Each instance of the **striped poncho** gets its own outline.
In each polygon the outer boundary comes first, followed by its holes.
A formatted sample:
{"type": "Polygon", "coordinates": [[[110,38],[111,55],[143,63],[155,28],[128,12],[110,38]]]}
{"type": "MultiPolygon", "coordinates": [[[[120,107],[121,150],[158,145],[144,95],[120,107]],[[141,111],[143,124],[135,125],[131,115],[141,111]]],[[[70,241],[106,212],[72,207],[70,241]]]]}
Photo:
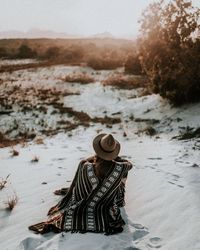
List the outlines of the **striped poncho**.
{"type": "Polygon", "coordinates": [[[120,158],[120,161],[113,161],[113,166],[110,172],[102,181],[95,175],[93,163],[88,161],[81,161],[78,167],[76,174],[70,187],[66,195],[55,207],[59,211],[52,216],[51,216],[47,222],[37,224],[37,231],[42,233],[44,230],[44,225],[51,225],[55,230],[55,227],[58,231],[85,232],[103,232],[107,234],[111,234],[114,233],[116,228],[122,227],[125,223],[120,214],[120,207],[124,206],[124,200],[125,182],[128,172],[132,167],[131,163],[120,158]]]}

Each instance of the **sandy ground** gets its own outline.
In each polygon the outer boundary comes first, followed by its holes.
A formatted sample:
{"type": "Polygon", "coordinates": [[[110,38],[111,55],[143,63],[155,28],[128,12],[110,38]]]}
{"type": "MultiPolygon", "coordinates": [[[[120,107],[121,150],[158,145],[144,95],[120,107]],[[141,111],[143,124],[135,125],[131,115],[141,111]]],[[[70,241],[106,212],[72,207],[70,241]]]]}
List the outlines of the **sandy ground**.
{"type": "MultiPolygon", "coordinates": [[[[72,107],[79,112],[84,111],[92,117],[99,116],[120,117],[122,122],[111,126],[91,122],[89,127],[79,126],[71,131],[61,132],[51,137],[43,137],[43,144],[37,144],[35,140],[22,145],[18,145],[13,148],[19,152],[18,156],[13,157],[11,147],[0,149],[0,177],[4,178],[10,174],[6,187],[0,191],[0,250],[31,250],[54,249],[65,250],[92,249],[145,250],[155,249],[170,250],[200,250],[200,241],[199,237],[200,229],[199,211],[200,203],[199,193],[200,161],[199,148],[200,142],[198,138],[185,141],[174,140],[170,138],[185,131],[187,127],[199,128],[200,122],[200,104],[190,105],[179,108],[173,108],[165,101],[156,95],[141,97],[135,97],[138,90],[119,90],[109,87],[103,87],[97,79],[96,83],[86,85],[74,84],[67,84],[67,91],[79,91],[81,95],[70,95],[63,98],[63,102],[66,107],[72,107]],[[56,235],[51,233],[44,236],[36,235],[28,231],[27,226],[45,220],[48,209],[60,200],[53,194],[54,190],[62,187],[69,186],[72,180],[78,164],[80,160],[94,153],[92,147],[92,140],[98,132],[105,132],[112,133],[121,142],[122,148],[121,155],[133,162],[134,167],[129,173],[126,190],[126,205],[122,212],[126,225],[123,233],[112,236],[106,236],[102,234],[77,234],[65,233],[56,235]],[[8,197],[12,197],[16,192],[19,201],[11,213],[5,209],[8,197]],[[146,129],[151,126],[157,131],[154,136],[146,135],[146,129]],[[36,155],[40,161],[30,162],[36,155]]],[[[16,80],[16,84],[33,84],[35,79],[40,79],[34,84],[51,84],[69,70],[76,70],[68,67],[59,66],[46,69],[39,69],[33,72],[24,70],[16,80]],[[26,77],[31,78],[29,82],[26,77]]],[[[6,120],[11,121],[10,116],[3,115],[1,119],[1,129],[6,120]]],[[[101,72],[102,79],[109,72],[101,72]]],[[[58,79],[57,86],[63,85],[62,81],[58,79]]],[[[10,77],[14,77],[18,73],[14,72],[10,77]]],[[[11,115],[17,116],[17,112],[11,115]]],[[[4,81],[7,76],[3,75],[4,81]]]]}

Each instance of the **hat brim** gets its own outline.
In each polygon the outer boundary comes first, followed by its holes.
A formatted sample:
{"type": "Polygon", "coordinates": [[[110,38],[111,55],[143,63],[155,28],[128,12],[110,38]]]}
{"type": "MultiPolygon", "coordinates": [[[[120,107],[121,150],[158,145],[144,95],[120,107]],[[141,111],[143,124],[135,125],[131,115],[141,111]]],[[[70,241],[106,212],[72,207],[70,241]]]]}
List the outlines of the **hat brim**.
{"type": "Polygon", "coordinates": [[[97,155],[98,156],[102,159],[107,160],[112,160],[116,159],[119,153],[120,149],[120,143],[116,140],[115,139],[116,145],[116,146],[114,150],[115,151],[109,152],[105,152],[100,146],[100,142],[101,138],[105,136],[107,134],[100,134],[96,136],[93,141],[93,146],[94,150],[97,155]]]}

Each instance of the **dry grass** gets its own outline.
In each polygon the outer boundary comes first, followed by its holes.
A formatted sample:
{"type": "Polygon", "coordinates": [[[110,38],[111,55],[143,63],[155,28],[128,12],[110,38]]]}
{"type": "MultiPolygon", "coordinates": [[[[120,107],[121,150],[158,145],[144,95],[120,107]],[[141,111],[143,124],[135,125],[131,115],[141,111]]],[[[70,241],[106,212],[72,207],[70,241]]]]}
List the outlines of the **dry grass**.
{"type": "Polygon", "coordinates": [[[9,139],[6,137],[0,132],[0,148],[8,147],[13,146],[20,143],[24,142],[24,139],[9,139]]]}
{"type": "Polygon", "coordinates": [[[117,68],[122,67],[125,61],[125,60],[124,56],[116,54],[114,55],[92,55],[87,61],[87,65],[95,70],[112,70],[117,68]]]}
{"type": "Polygon", "coordinates": [[[13,157],[20,155],[19,154],[19,152],[17,150],[13,149],[12,148],[11,155],[13,157]]]}
{"type": "Polygon", "coordinates": [[[160,120],[147,118],[134,118],[134,121],[137,122],[142,122],[150,124],[157,124],[161,121],[160,120]]]}
{"type": "Polygon", "coordinates": [[[1,178],[0,179],[0,190],[2,190],[6,185],[8,181],[8,179],[10,175],[10,173],[5,179],[1,178]]]}
{"type": "Polygon", "coordinates": [[[104,117],[97,117],[91,118],[91,121],[95,123],[98,123],[110,125],[121,123],[121,119],[117,117],[115,118],[106,116],[104,117]]]}
{"type": "Polygon", "coordinates": [[[113,86],[120,89],[128,89],[145,88],[147,85],[147,79],[144,77],[129,76],[121,74],[119,75],[114,75],[107,78],[106,80],[102,81],[103,85],[108,85],[113,86]]]}
{"type": "Polygon", "coordinates": [[[56,63],[50,62],[39,62],[37,63],[22,64],[6,65],[2,65],[0,68],[0,73],[7,72],[11,73],[15,71],[27,69],[31,69],[43,67],[49,67],[55,65],[56,65],[56,63]]]}
{"type": "Polygon", "coordinates": [[[152,126],[149,126],[143,129],[137,131],[139,132],[135,133],[139,135],[141,134],[145,134],[149,136],[155,136],[157,132],[152,126]]]}
{"type": "Polygon", "coordinates": [[[175,136],[171,139],[185,140],[189,140],[195,138],[200,138],[200,127],[195,129],[194,128],[186,127],[186,131],[183,133],[177,136],[175,136]]]}
{"type": "Polygon", "coordinates": [[[33,163],[39,162],[39,157],[38,156],[34,156],[32,160],[30,161],[33,163]]]}
{"type": "Polygon", "coordinates": [[[73,73],[75,74],[70,74],[66,76],[64,80],[67,82],[73,83],[77,83],[86,84],[95,82],[95,79],[89,75],[85,73],[73,73]]]}
{"type": "Polygon", "coordinates": [[[6,209],[10,211],[12,211],[18,202],[18,197],[16,193],[13,194],[15,195],[13,195],[9,197],[8,198],[6,203],[5,201],[6,207],[6,209]]]}
{"type": "Polygon", "coordinates": [[[42,137],[38,137],[35,139],[35,143],[39,145],[44,144],[44,141],[42,137]]]}
{"type": "MultiPolygon", "coordinates": [[[[117,118],[107,117],[108,116],[102,117],[95,117],[93,118],[91,117],[86,113],[82,111],[77,111],[70,107],[64,107],[63,104],[57,104],[57,105],[53,107],[59,109],[60,113],[62,114],[66,113],[70,116],[75,118],[75,120],[79,121],[79,125],[88,125],[90,121],[91,122],[95,123],[110,124],[116,124],[121,122],[121,119],[116,117],[117,118]]],[[[61,123],[63,123],[63,121],[58,122],[61,123]]]]}

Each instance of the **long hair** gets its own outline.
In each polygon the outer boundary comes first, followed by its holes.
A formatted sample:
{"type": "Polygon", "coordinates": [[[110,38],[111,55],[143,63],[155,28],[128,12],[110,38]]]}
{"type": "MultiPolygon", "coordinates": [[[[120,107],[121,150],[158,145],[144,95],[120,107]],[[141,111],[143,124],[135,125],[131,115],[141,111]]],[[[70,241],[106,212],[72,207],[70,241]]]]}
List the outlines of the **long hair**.
{"type": "MultiPolygon", "coordinates": [[[[95,168],[94,166],[95,173],[98,178],[103,179],[107,176],[108,176],[112,169],[113,169],[114,163],[112,160],[110,161],[105,160],[101,158],[96,155],[89,157],[85,160],[88,161],[94,164],[95,168]]],[[[115,160],[120,162],[122,161],[121,157],[118,156],[115,160]]]]}
{"type": "Polygon", "coordinates": [[[114,163],[112,162],[114,161],[108,161],[101,158],[96,155],[95,157],[94,155],[94,163],[93,161],[95,168],[94,166],[95,173],[100,179],[104,179],[109,174],[112,169],[114,163]]]}

